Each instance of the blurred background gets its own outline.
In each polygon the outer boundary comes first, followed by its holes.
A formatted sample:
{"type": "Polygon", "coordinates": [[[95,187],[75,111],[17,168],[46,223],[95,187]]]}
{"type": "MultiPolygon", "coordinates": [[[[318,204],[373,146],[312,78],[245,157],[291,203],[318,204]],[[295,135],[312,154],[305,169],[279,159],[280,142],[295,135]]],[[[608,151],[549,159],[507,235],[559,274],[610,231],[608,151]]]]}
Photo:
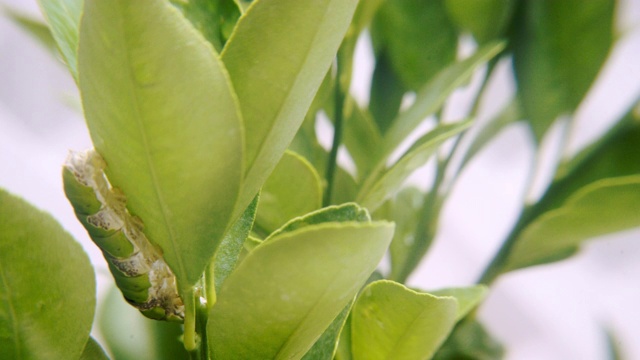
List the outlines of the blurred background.
{"type": "MultiPolygon", "coordinates": [[[[480,310],[480,317],[491,333],[506,346],[506,359],[606,359],[608,355],[606,331],[611,332],[625,359],[640,359],[640,344],[637,340],[640,321],[640,228],[589,242],[576,257],[558,263],[521,270],[502,276],[492,289],[490,296],[480,310]]],[[[74,82],[62,63],[44,47],[5,16],[0,16],[0,186],[51,213],[84,247],[96,269],[100,299],[112,281],[100,252],[77,221],[62,191],[61,168],[69,149],[80,150],[91,147],[74,82]]],[[[410,285],[423,289],[470,285],[476,280],[515,221],[524,198],[534,153],[530,136],[523,124],[514,124],[505,131],[473,161],[457,184],[444,210],[438,236],[430,252],[409,281],[410,285]]],[[[617,31],[619,39],[596,83],[578,111],[578,127],[570,148],[574,153],[605,131],[640,94],[640,0],[623,0],[617,10],[617,31]]],[[[371,44],[366,36],[358,44],[355,80],[351,90],[358,101],[365,103],[373,69],[371,44]]],[[[489,100],[482,104],[480,116],[494,113],[513,96],[514,80],[508,70],[510,63],[503,63],[496,81],[491,82],[489,100]]],[[[446,107],[446,116],[456,120],[456,110],[466,106],[478,82],[458,91],[446,107]]],[[[37,18],[41,16],[35,0],[0,0],[0,4],[37,18]]],[[[331,132],[319,122],[320,135],[328,146],[331,132]]],[[[429,169],[412,177],[418,184],[429,169]]],[[[547,140],[553,145],[553,129],[547,140]]]]}

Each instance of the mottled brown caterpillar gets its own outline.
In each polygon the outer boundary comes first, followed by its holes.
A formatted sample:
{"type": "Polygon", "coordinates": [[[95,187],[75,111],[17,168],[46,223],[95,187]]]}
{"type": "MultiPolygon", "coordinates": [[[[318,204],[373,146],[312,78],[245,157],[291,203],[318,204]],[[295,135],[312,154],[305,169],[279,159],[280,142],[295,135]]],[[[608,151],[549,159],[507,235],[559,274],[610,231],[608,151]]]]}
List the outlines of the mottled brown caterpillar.
{"type": "Polygon", "coordinates": [[[75,211],[76,216],[86,229],[93,241],[101,250],[118,287],[127,301],[142,312],[146,316],[153,319],[182,322],[184,318],[184,304],[177,291],[176,279],[171,270],[163,259],[160,251],[152,245],[143,232],[143,223],[126,210],[126,198],[119,190],[112,187],[104,174],[106,163],[98,153],[93,150],[82,152],[70,152],[63,169],[64,190],[75,211]]]}

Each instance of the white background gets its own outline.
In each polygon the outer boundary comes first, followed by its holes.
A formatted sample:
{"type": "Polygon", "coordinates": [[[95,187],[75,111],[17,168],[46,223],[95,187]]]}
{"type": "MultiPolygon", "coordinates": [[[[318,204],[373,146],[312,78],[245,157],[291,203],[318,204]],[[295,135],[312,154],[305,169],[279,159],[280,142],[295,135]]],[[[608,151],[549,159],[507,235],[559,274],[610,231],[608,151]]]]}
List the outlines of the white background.
{"type": "MultiPolygon", "coordinates": [[[[578,256],[563,262],[520,271],[502,277],[492,289],[491,295],[481,309],[480,316],[490,331],[507,346],[507,359],[606,359],[606,350],[603,326],[613,330],[627,359],[640,359],[640,345],[637,334],[640,328],[640,230],[618,234],[587,244],[578,256]]],[[[7,18],[0,16],[0,185],[52,214],[84,247],[96,268],[101,292],[111,281],[103,258],[75,218],[63,194],[60,171],[68,149],[80,150],[90,147],[90,140],[79,109],[75,85],[63,65],[7,18]]],[[[524,197],[526,182],[534,156],[529,135],[523,126],[513,126],[503,133],[471,164],[457,184],[444,210],[439,233],[432,250],[410,280],[410,284],[424,289],[469,285],[475,281],[514,222],[524,197]]],[[[596,85],[578,112],[579,128],[571,147],[575,151],[605,129],[640,93],[640,0],[625,0],[618,9],[619,19],[617,27],[620,39],[596,85]]],[[[372,67],[369,47],[365,38],[359,45],[356,79],[352,90],[359,100],[366,102],[366,92],[372,67]]],[[[485,119],[512,95],[513,83],[505,64],[500,77],[491,87],[492,99],[483,105],[480,117],[485,119]]],[[[454,120],[468,100],[470,91],[459,91],[448,107],[447,115],[454,120]]],[[[0,0],[0,5],[8,5],[39,17],[37,6],[33,0],[0,0]]],[[[413,177],[419,181],[426,171],[413,177]]]]}

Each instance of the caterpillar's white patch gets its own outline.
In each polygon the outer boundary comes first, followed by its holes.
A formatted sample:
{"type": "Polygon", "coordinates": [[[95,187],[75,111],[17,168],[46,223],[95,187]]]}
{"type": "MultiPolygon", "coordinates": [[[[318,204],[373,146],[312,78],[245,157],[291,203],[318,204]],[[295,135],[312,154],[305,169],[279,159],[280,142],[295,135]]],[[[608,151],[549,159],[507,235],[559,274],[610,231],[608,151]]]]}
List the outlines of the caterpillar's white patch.
{"type": "Polygon", "coordinates": [[[122,192],[117,189],[112,188],[104,173],[106,164],[99,154],[93,150],[82,152],[70,152],[64,166],[71,171],[78,182],[93,189],[97,199],[101,204],[101,208],[98,212],[87,217],[87,222],[95,227],[105,230],[121,231],[134,248],[132,255],[126,258],[115,258],[111,256],[106,256],[112,265],[128,277],[147,275],[151,286],[148,290],[148,300],[143,303],[133,303],[139,310],[147,310],[160,307],[165,311],[167,317],[184,319],[184,305],[178,293],[175,276],[160,254],[144,234],[142,221],[129,213],[126,208],[126,198],[122,192]]]}

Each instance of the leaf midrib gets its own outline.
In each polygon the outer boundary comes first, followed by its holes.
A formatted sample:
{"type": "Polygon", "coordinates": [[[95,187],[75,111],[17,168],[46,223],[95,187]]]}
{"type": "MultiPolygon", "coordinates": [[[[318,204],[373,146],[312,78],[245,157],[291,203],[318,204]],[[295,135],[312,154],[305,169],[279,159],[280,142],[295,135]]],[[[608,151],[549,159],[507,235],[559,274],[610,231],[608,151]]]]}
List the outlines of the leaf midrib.
{"type": "MultiPolygon", "coordinates": [[[[122,33],[124,38],[123,42],[125,46],[125,52],[127,63],[127,76],[130,81],[127,85],[131,94],[135,113],[135,123],[141,137],[144,149],[144,156],[151,178],[154,192],[156,196],[164,224],[168,234],[173,254],[179,254],[176,238],[173,227],[170,225],[168,212],[164,198],[159,188],[159,182],[153,162],[150,155],[150,148],[148,139],[143,122],[140,120],[143,118],[138,95],[135,77],[133,73],[129,42],[130,37],[126,36],[128,32],[128,21],[120,1],[118,5],[120,10],[121,16],[122,33]]],[[[173,272],[177,274],[186,274],[183,261],[181,256],[176,256],[178,268],[178,271],[173,272]]]]}

